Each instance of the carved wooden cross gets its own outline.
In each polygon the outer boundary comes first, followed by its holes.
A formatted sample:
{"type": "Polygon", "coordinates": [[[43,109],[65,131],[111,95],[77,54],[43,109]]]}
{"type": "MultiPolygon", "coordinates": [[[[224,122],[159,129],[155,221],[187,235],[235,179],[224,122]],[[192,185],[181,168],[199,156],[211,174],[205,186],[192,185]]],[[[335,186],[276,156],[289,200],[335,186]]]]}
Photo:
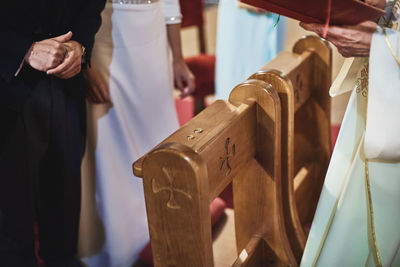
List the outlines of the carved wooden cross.
{"type": "Polygon", "coordinates": [[[163,167],[162,169],[164,173],[168,180],[169,184],[168,186],[163,186],[157,183],[153,177],[152,182],[152,187],[153,193],[157,194],[158,193],[162,191],[167,191],[171,194],[169,194],[169,199],[167,203],[167,207],[174,209],[179,209],[182,207],[176,202],[175,197],[175,192],[180,193],[187,197],[188,199],[192,199],[192,196],[188,193],[180,189],[174,188],[173,181],[174,183],[174,178],[170,173],[167,168],[163,167]]]}
{"type": "Polygon", "coordinates": [[[235,144],[232,145],[232,153],[229,153],[229,147],[230,139],[229,136],[226,140],[225,147],[226,154],[224,157],[220,157],[221,164],[220,165],[220,169],[221,171],[226,161],[226,165],[228,169],[226,173],[224,174],[227,176],[229,175],[232,169],[229,162],[229,159],[235,156],[235,144]]]}
{"type": "Polygon", "coordinates": [[[303,89],[303,82],[301,77],[300,74],[297,74],[296,79],[296,86],[294,90],[294,95],[296,103],[299,103],[300,101],[300,91],[304,90],[303,89]]]}

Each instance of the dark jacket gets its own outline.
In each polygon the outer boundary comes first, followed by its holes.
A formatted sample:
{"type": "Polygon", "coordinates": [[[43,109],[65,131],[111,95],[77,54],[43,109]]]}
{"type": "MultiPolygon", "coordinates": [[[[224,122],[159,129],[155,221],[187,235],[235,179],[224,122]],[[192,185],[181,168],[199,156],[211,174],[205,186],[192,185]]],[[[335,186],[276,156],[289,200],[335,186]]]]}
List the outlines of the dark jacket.
{"type": "MultiPolygon", "coordinates": [[[[29,96],[32,85],[37,79],[48,78],[45,74],[34,70],[26,66],[24,68],[23,75],[14,76],[26,53],[33,42],[39,41],[66,33],[71,30],[74,33],[72,39],[77,41],[85,47],[89,57],[93,46],[94,36],[101,23],[100,13],[104,7],[105,0],[9,0],[2,4],[0,14],[0,106],[18,110],[29,96]]],[[[79,88],[82,91],[82,79],[76,77],[64,82],[66,86],[79,88]]]]}

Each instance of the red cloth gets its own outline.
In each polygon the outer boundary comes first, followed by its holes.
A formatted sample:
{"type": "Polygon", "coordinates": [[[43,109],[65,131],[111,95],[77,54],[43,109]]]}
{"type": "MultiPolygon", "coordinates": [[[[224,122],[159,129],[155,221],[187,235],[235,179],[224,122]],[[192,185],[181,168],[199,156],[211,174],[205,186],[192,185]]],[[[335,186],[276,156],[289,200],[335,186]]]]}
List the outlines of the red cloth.
{"type": "MultiPolygon", "coordinates": [[[[216,223],[223,213],[226,207],[226,205],[225,201],[218,197],[210,204],[211,220],[212,226],[216,223]]],[[[143,249],[140,254],[139,257],[139,262],[143,264],[149,266],[153,266],[153,259],[151,246],[150,241],[143,249]]]]}
{"type": "Polygon", "coordinates": [[[215,88],[214,82],[215,78],[215,55],[209,55],[201,54],[201,55],[185,58],[185,62],[190,70],[191,70],[195,77],[195,92],[191,95],[195,98],[203,98],[208,95],[214,94],[215,88]]]}
{"type": "Polygon", "coordinates": [[[203,0],[180,0],[180,2],[181,12],[183,17],[181,25],[182,27],[197,26],[202,26],[204,22],[203,13],[203,0]]]}
{"type": "MultiPolygon", "coordinates": [[[[325,23],[328,15],[328,8],[329,1],[313,0],[239,0],[242,2],[256,7],[301,21],[312,23],[325,23]]],[[[330,10],[330,24],[337,25],[354,25],[369,20],[373,20],[385,14],[384,10],[372,6],[358,0],[334,0],[330,10]]]]}

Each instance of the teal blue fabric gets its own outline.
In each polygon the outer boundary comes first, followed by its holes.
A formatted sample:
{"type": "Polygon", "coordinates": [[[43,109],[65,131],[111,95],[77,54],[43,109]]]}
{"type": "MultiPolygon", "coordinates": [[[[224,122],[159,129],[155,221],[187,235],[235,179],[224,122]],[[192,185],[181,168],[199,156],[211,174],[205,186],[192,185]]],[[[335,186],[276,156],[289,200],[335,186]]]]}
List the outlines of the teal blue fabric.
{"type": "Polygon", "coordinates": [[[218,27],[217,40],[216,63],[216,99],[228,99],[230,91],[239,83],[243,81],[277,55],[277,54],[283,47],[283,40],[285,35],[286,21],[282,16],[276,27],[274,26],[278,19],[278,15],[274,14],[257,14],[237,7],[237,1],[233,0],[220,0],[218,11],[218,27]]]}

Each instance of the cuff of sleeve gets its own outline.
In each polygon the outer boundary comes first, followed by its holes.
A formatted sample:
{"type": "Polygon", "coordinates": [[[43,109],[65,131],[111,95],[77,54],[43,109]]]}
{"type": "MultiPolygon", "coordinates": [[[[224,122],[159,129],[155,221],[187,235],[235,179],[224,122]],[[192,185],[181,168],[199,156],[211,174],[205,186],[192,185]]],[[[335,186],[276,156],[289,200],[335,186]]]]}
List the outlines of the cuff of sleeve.
{"type": "Polygon", "coordinates": [[[17,77],[22,68],[24,64],[24,60],[22,60],[20,65],[16,72],[15,71],[14,77],[17,77]]]}
{"type": "Polygon", "coordinates": [[[23,65],[25,56],[33,42],[33,40],[29,38],[24,38],[21,36],[19,36],[15,33],[10,33],[10,43],[14,44],[18,44],[18,49],[10,49],[10,46],[5,47],[6,51],[2,56],[2,60],[0,60],[0,74],[4,80],[8,82],[16,76],[19,72],[23,65]]]}
{"type": "Polygon", "coordinates": [[[90,66],[91,58],[91,54],[93,46],[94,41],[93,38],[88,39],[80,38],[80,36],[79,35],[72,38],[73,40],[78,42],[79,43],[84,47],[85,47],[85,55],[84,55],[86,63],[82,67],[90,66]]]}
{"type": "Polygon", "coordinates": [[[177,24],[181,23],[182,19],[182,16],[170,16],[172,17],[167,17],[165,18],[166,24],[177,24]]]}

